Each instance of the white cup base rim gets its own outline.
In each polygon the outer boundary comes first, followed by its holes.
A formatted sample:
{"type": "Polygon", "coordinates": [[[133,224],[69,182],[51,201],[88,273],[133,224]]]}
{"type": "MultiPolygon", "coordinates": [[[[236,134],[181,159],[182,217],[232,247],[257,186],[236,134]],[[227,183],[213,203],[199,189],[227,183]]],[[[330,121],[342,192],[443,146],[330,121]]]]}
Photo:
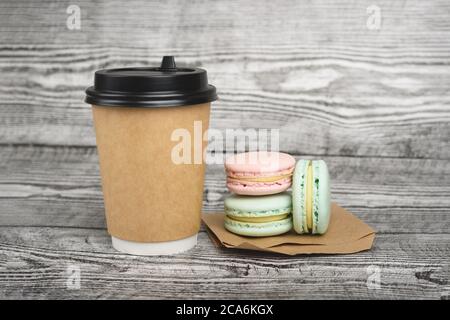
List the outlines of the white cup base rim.
{"type": "Polygon", "coordinates": [[[197,244],[197,234],[183,239],[163,242],[144,243],[125,240],[119,239],[112,236],[112,245],[117,251],[133,255],[149,256],[158,255],[171,255],[181,253],[191,249],[197,244]]]}

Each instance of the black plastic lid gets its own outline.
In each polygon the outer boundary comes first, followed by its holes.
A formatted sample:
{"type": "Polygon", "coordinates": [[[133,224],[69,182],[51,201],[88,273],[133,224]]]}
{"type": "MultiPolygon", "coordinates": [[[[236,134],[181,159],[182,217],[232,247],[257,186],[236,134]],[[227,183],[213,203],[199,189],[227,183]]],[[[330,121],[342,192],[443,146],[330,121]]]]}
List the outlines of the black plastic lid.
{"type": "Polygon", "coordinates": [[[91,104],[102,106],[158,107],[179,106],[204,103],[213,101],[217,99],[216,88],[208,83],[206,70],[198,68],[177,68],[173,56],[164,56],[160,67],[150,68],[130,68],[106,69],[95,72],[95,81],[94,85],[86,89],[86,95],[85,102],[91,104]]]}

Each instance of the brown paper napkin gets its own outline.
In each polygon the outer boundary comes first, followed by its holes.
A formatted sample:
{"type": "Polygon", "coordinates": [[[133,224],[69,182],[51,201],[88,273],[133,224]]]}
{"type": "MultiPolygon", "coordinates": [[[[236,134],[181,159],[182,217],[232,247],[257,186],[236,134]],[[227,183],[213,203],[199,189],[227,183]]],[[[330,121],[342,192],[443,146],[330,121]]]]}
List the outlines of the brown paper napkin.
{"type": "Polygon", "coordinates": [[[299,235],[292,231],[283,235],[257,238],[241,236],[232,233],[226,230],[223,225],[224,213],[219,213],[203,214],[202,219],[207,227],[208,233],[213,241],[218,245],[228,248],[235,248],[279,253],[288,255],[307,254],[342,254],[360,252],[371,248],[375,237],[375,231],[369,226],[338,205],[333,202],[330,223],[327,233],[323,235],[299,235]]]}

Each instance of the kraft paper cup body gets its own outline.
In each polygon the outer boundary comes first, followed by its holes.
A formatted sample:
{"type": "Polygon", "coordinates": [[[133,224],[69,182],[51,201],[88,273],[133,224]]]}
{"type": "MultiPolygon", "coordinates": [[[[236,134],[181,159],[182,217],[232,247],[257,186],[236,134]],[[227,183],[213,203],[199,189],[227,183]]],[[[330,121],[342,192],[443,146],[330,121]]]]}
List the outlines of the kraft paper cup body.
{"type": "Polygon", "coordinates": [[[108,107],[92,105],[105,207],[108,232],[113,238],[113,244],[118,250],[136,254],[169,254],[187,250],[196,244],[196,237],[200,227],[205,165],[203,159],[198,163],[198,151],[203,155],[207,142],[203,140],[203,136],[209,125],[210,102],[201,104],[185,106],[156,108],[118,107],[108,107]],[[182,142],[174,132],[183,132],[189,141],[184,141],[185,151],[190,153],[191,164],[176,164],[172,158],[173,149],[182,142]]]}
{"type": "Polygon", "coordinates": [[[86,88],[85,102],[92,106],[99,158],[103,193],[108,231],[112,235],[112,246],[122,252],[141,255],[170,254],[185,251],[195,246],[200,225],[200,215],[202,206],[204,173],[203,155],[207,142],[202,140],[209,124],[210,102],[217,100],[216,88],[209,83],[206,70],[194,67],[177,67],[173,56],[163,56],[160,66],[131,67],[104,69],[95,71],[93,86],[86,88]]]}

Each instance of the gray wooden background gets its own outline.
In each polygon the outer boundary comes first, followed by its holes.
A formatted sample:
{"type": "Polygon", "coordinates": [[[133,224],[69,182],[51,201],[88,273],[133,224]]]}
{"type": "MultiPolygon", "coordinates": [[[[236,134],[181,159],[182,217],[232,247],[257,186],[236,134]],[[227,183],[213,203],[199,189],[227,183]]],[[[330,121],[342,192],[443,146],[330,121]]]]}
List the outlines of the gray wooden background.
{"type": "MultiPolygon", "coordinates": [[[[424,1],[296,1],[290,0],[236,1],[111,1],[1,0],[0,5],[0,298],[287,298],[449,298],[450,291],[450,3],[444,0],[424,1]],[[179,64],[202,66],[209,71],[210,82],[216,85],[221,99],[213,106],[211,120],[212,128],[280,128],[281,149],[298,157],[324,158],[329,164],[333,181],[333,199],[379,231],[372,250],[354,255],[289,257],[215,248],[202,228],[197,249],[172,257],[134,257],[115,252],[111,247],[105,224],[94,135],[90,107],[83,103],[84,89],[93,82],[93,72],[99,68],[155,65],[166,54],[176,54],[179,64]],[[81,8],[81,30],[70,30],[67,26],[67,8],[72,3],[81,8]],[[373,30],[367,27],[369,5],[379,6],[382,18],[380,28],[373,30]],[[69,272],[80,269],[80,287],[70,281],[69,272]],[[370,286],[372,271],[380,271],[379,286],[370,286]]],[[[220,210],[226,191],[221,166],[208,166],[203,209],[210,212],[220,210]]]]}

